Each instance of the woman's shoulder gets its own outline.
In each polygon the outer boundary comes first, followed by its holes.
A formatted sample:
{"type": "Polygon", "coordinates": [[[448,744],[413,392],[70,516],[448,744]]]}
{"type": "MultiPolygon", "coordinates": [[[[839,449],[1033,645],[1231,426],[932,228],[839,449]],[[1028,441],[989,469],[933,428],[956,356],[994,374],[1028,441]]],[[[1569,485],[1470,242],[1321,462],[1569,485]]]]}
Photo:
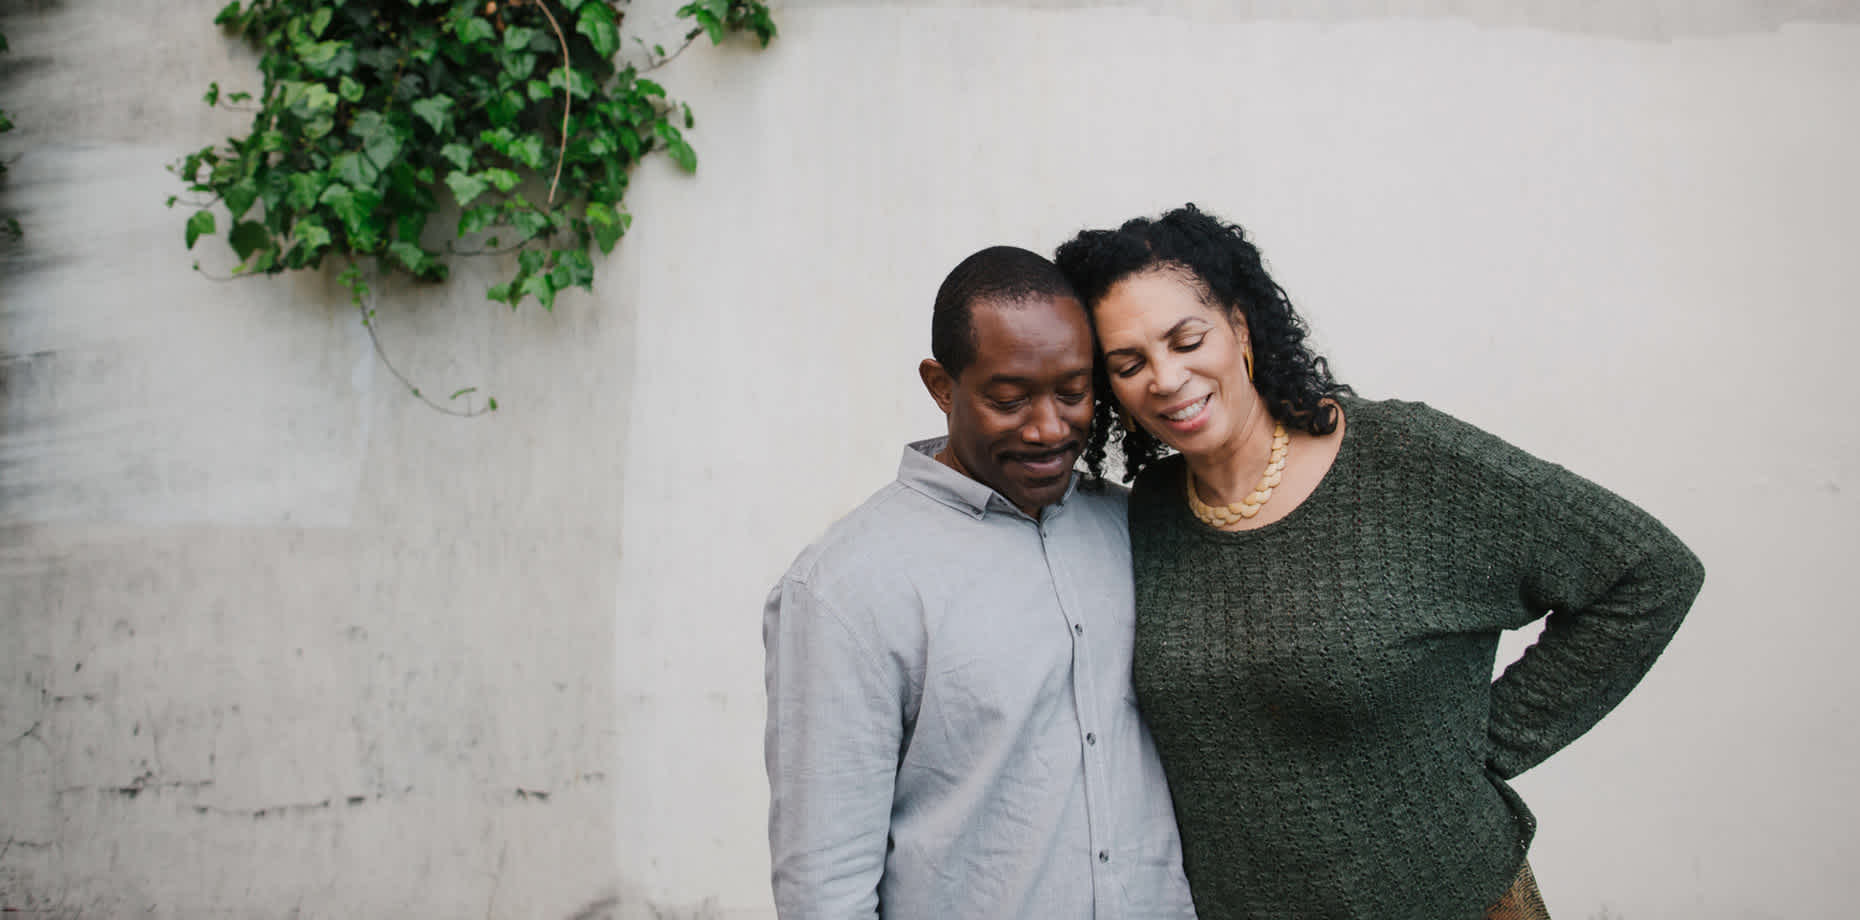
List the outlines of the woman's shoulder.
{"type": "Polygon", "coordinates": [[[1358,437],[1360,446],[1373,462],[1388,463],[1413,462],[1487,471],[1508,478],[1530,479],[1540,475],[1545,462],[1486,430],[1423,402],[1397,399],[1369,400],[1346,396],[1339,400],[1345,415],[1348,436],[1358,437]]]}

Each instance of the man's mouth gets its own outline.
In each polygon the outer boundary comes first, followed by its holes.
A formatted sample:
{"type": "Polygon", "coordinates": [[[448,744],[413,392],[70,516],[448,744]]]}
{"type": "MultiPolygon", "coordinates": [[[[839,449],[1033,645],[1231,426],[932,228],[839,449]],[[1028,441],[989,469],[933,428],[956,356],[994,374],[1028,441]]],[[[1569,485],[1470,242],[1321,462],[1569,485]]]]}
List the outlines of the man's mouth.
{"type": "Polygon", "coordinates": [[[1050,451],[1038,452],[1017,452],[1007,455],[1008,460],[1024,469],[1035,478],[1043,479],[1057,476],[1069,470],[1080,449],[1078,445],[1074,443],[1050,451]]]}

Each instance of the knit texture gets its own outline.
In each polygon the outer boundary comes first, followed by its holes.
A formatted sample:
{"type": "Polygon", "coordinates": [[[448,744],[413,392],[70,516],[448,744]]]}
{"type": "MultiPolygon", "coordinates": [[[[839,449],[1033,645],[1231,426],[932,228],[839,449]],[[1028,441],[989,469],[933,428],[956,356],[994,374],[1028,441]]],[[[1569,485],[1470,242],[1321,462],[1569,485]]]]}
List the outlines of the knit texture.
{"type": "Polygon", "coordinates": [[[1520,870],[1536,821],[1505,781],[1570,743],[1622,700],[1665,647],[1702,584],[1702,565],[1683,544],[1649,514],[1585,479],[1421,404],[1344,399],[1344,444],[1318,489],[1284,518],[1251,532],[1221,533],[1198,522],[1185,506],[1183,458],[1162,460],[1140,475],[1129,503],[1138,606],[1134,682],[1171,786],[1190,884],[1200,920],[1475,920],[1504,894],[1520,870]],[[1491,679],[1499,633],[1550,614],[1538,642],[1494,683],[1491,679]]]}

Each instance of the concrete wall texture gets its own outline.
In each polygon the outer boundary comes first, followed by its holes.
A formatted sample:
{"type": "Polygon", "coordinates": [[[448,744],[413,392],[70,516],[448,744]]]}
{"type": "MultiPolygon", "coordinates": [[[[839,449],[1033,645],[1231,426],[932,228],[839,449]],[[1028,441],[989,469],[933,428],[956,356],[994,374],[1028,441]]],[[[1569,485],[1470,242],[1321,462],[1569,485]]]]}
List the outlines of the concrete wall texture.
{"type": "MultiPolygon", "coordinates": [[[[1,8],[0,105],[16,114],[0,204],[29,234],[0,255],[0,908],[45,917],[768,917],[759,604],[766,588],[810,537],[892,476],[900,444],[942,424],[916,380],[935,284],[967,252],[1002,241],[1048,250],[1077,230],[1193,201],[1250,227],[1341,376],[1366,395],[1424,399],[1607,484],[1659,514],[1706,559],[1710,580],[1689,622],[1640,690],[1603,725],[1518,783],[1544,826],[1531,857],[1558,918],[1753,920],[1848,915],[1860,808],[1855,605],[1840,581],[1860,543],[1860,389],[1850,371],[1860,287],[1848,264],[1860,236],[1860,5],[1851,2],[1419,0],[782,4],[773,47],[693,49],[663,74],[698,113],[696,178],[655,161],[635,176],[635,230],[600,268],[595,294],[510,312],[480,299],[498,263],[466,259],[446,288],[386,287],[379,326],[396,363],[432,391],[477,384],[505,408],[468,422],[430,412],[397,387],[329,277],[215,283],[189,270],[165,163],[242,125],[198,103],[207,82],[256,89],[251,57],[209,25],[219,1],[12,0],[1,8]]],[[[674,3],[653,1],[628,18],[650,41],[675,35],[674,3]]]]}

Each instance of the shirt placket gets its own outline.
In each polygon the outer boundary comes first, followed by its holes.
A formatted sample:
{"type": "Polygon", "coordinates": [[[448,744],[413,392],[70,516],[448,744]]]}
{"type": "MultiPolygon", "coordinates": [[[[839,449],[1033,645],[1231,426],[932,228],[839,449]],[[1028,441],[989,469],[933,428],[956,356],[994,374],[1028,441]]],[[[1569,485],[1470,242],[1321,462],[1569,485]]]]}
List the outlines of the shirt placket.
{"type": "Polygon", "coordinates": [[[1063,522],[1057,522],[1059,506],[1049,508],[1039,523],[1043,551],[1058,603],[1071,639],[1072,691],[1085,775],[1086,805],[1093,885],[1094,916],[1100,920],[1113,920],[1124,915],[1118,880],[1119,854],[1113,844],[1110,819],[1108,769],[1100,734],[1100,716],[1091,651],[1093,644],[1111,638],[1098,636],[1099,624],[1090,622],[1075,586],[1080,582],[1063,550],[1065,537],[1055,538],[1055,530],[1063,531],[1063,522]]]}

